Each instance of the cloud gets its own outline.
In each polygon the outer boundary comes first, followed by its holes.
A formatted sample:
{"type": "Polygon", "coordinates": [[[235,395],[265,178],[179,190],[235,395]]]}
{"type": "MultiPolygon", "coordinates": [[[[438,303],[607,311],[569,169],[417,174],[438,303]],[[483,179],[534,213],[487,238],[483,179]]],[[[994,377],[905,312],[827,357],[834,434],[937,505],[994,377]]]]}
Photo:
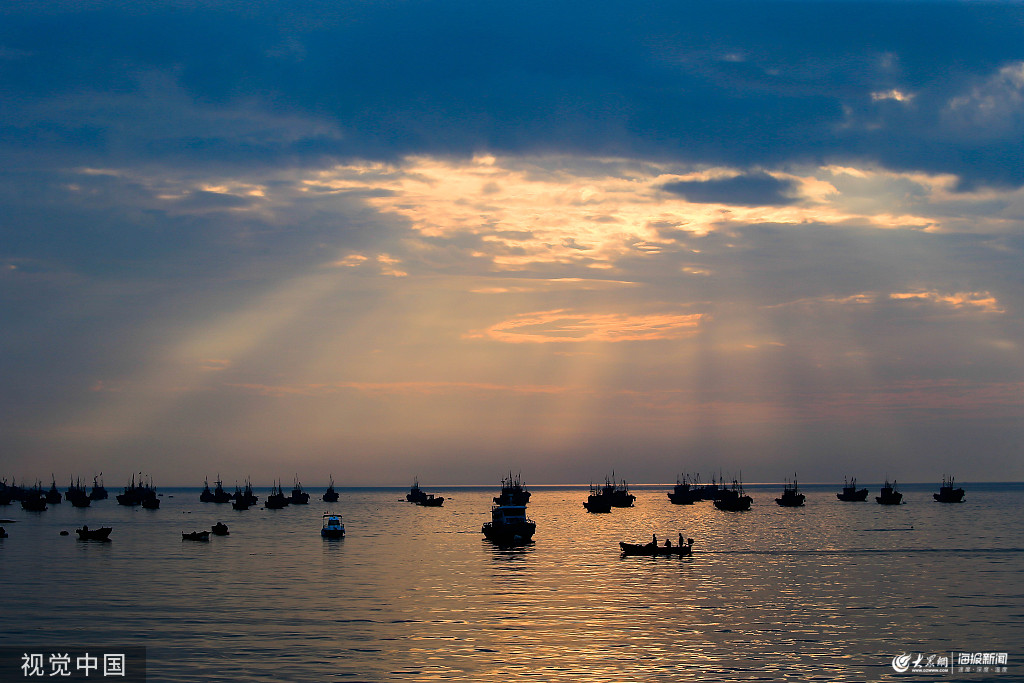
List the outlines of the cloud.
{"type": "Polygon", "coordinates": [[[762,172],[734,176],[720,179],[668,182],[661,187],[666,191],[680,196],[691,202],[747,206],[782,206],[794,203],[798,200],[794,195],[796,184],[790,180],[777,178],[762,172]]]}
{"type": "Polygon", "coordinates": [[[223,3],[130,8],[114,2],[5,6],[0,30],[5,100],[4,151],[25,158],[100,160],[229,166],[319,165],[355,158],[393,160],[412,155],[561,154],[625,157],[748,168],[767,168],[825,160],[874,162],[894,169],[956,174],[970,184],[1023,183],[1020,118],[1013,113],[1019,90],[1019,13],[1011,3],[880,3],[861,6],[854,18],[844,3],[798,4],[779,2],[692,6],[660,3],[644,14],[614,3],[505,5],[455,0],[441,5],[415,0],[395,5],[305,3],[287,7],[255,2],[242,9],[223,3]]]}
{"type": "Polygon", "coordinates": [[[521,314],[483,329],[469,333],[467,337],[473,339],[488,339],[512,344],[527,343],[533,344],[646,341],[676,339],[694,334],[702,318],[702,314],[654,314],[644,315],[602,314],[589,314],[563,310],[553,310],[521,314]]]}

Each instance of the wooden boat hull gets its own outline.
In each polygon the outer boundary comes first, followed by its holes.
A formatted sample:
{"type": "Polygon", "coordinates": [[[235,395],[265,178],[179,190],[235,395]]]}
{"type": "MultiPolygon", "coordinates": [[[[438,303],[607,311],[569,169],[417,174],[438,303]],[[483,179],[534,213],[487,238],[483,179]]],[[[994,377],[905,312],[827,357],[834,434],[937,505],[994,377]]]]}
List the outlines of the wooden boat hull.
{"type": "Polygon", "coordinates": [[[693,504],[701,498],[692,492],[680,493],[666,493],[672,504],[687,505],[693,504]]]}
{"type": "Polygon", "coordinates": [[[79,539],[82,540],[108,541],[112,528],[108,527],[102,527],[95,529],[82,528],[76,529],[79,539]]]}
{"type": "Polygon", "coordinates": [[[836,495],[838,500],[846,502],[866,502],[869,493],[868,489],[861,489],[857,491],[837,493],[836,495]]]}
{"type": "Polygon", "coordinates": [[[687,556],[692,554],[692,544],[671,546],[657,545],[652,543],[644,544],[633,544],[621,541],[620,540],[619,545],[623,556],[687,556]]]}
{"type": "Polygon", "coordinates": [[[210,533],[209,531],[202,531],[200,532],[196,532],[182,533],[182,540],[208,541],[210,533]]]}
{"type": "Polygon", "coordinates": [[[737,499],[721,499],[713,501],[714,506],[719,510],[728,511],[749,511],[753,500],[748,496],[744,496],[737,499]]]}
{"type": "Polygon", "coordinates": [[[486,538],[495,543],[511,545],[530,542],[535,532],[536,524],[531,522],[516,524],[511,524],[495,525],[489,522],[483,525],[482,531],[486,538]]]}

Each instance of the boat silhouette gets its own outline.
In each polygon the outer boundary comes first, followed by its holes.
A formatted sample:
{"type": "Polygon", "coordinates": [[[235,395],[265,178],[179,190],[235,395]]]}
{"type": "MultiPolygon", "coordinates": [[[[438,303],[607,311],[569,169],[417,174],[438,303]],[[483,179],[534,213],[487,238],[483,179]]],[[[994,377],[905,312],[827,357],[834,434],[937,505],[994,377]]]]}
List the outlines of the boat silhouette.
{"type": "MultiPolygon", "coordinates": [[[[496,502],[491,509],[491,521],[484,523],[481,531],[488,540],[501,545],[518,545],[530,542],[535,532],[536,523],[526,517],[526,504],[515,502],[523,497],[513,488],[511,479],[502,481],[502,493],[492,499],[496,502]]],[[[515,484],[520,485],[517,477],[515,484]]],[[[530,493],[526,492],[527,500],[530,493]]]]}
{"type": "Polygon", "coordinates": [[[602,489],[596,488],[592,483],[587,501],[582,504],[589,513],[610,513],[612,507],[612,503],[610,497],[603,494],[602,489]]]}
{"type": "Polygon", "coordinates": [[[804,505],[805,500],[805,496],[799,492],[796,476],[795,475],[792,485],[786,483],[781,497],[775,499],[778,505],[784,507],[799,507],[804,505]]]}
{"type": "Polygon", "coordinates": [[[682,475],[682,477],[677,477],[676,483],[672,492],[668,492],[667,496],[673,504],[689,505],[703,499],[701,492],[692,484],[688,475],[682,475]]]}
{"type": "Polygon", "coordinates": [[[965,492],[963,488],[954,488],[955,483],[954,479],[951,475],[948,480],[944,475],[942,484],[938,493],[933,494],[934,501],[948,503],[959,503],[963,502],[965,492]]]}
{"type": "Polygon", "coordinates": [[[89,494],[89,498],[94,501],[107,499],[109,495],[103,484],[99,479],[102,474],[101,472],[100,475],[94,476],[94,484],[89,494]]]}
{"type": "Polygon", "coordinates": [[[91,502],[88,492],[81,484],[80,478],[77,482],[69,482],[69,486],[65,494],[65,499],[75,507],[81,508],[90,506],[91,502]]]}
{"type": "Polygon", "coordinates": [[[44,494],[47,504],[58,504],[62,503],[62,497],[55,483],[55,478],[51,474],[52,480],[50,489],[44,494]]]}
{"type": "Polygon", "coordinates": [[[531,494],[521,482],[520,474],[513,477],[511,471],[508,478],[502,478],[501,485],[501,489],[499,495],[493,498],[494,503],[500,505],[506,504],[511,505],[527,505],[530,499],[531,494]]]}
{"type": "Polygon", "coordinates": [[[407,501],[421,506],[430,507],[442,507],[445,499],[443,496],[437,496],[425,493],[420,487],[418,481],[418,477],[414,477],[414,482],[406,496],[407,501]]]}
{"type": "Polygon", "coordinates": [[[341,515],[332,513],[324,513],[322,527],[320,532],[322,537],[328,539],[339,539],[345,537],[345,529],[341,515]]]}
{"type": "Polygon", "coordinates": [[[102,527],[95,529],[90,529],[87,525],[83,525],[83,527],[75,530],[80,540],[89,540],[108,541],[112,528],[110,527],[102,527]]]}
{"type": "Polygon", "coordinates": [[[304,504],[308,504],[310,495],[302,490],[302,488],[296,473],[294,480],[293,488],[289,499],[289,503],[295,505],[304,504]]]}
{"type": "Polygon", "coordinates": [[[281,509],[289,505],[290,499],[284,495],[280,482],[279,480],[276,486],[272,487],[272,491],[265,501],[265,505],[266,509],[281,509]]]}
{"type": "Polygon", "coordinates": [[[885,483],[881,489],[879,496],[876,496],[876,503],[884,505],[900,505],[902,502],[903,494],[897,490],[897,484],[895,480],[890,484],[886,478],[885,483]]]}
{"type": "Polygon", "coordinates": [[[334,488],[334,484],[333,475],[331,475],[329,485],[322,497],[322,500],[326,502],[337,502],[339,499],[339,495],[334,488]]]}
{"type": "Polygon", "coordinates": [[[844,486],[841,492],[836,494],[838,500],[846,502],[861,502],[866,501],[869,492],[867,488],[861,489],[857,489],[857,485],[856,478],[853,478],[848,481],[844,478],[844,486]]]}
{"type": "Polygon", "coordinates": [[[718,494],[718,498],[714,500],[713,504],[717,509],[725,511],[748,511],[752,503],[752,498],[745,494],[742,485],[734,478],[732,487],[728,489],[724,488],[719,489],[718,494]]]}
{"type": "Polygon", "coordinates": [[[680,533],[678,545],[672,545],[671,541],[667,539],[663,545],[659,545],[654,537],[651,542],[644,544],[636,544],[620,541],[619,544],[622,556],[687,556],[692,554],[692,546],[695,540],[688,537],[684,543],[680,533]]]}

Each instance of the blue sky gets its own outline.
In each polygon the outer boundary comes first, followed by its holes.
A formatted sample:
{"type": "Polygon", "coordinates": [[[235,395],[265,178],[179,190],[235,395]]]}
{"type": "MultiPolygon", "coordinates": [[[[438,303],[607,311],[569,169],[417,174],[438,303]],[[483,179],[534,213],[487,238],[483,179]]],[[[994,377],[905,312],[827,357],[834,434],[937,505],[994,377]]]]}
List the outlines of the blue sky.
{"type": "Polygon", "coordinates": [[[1019,3],[793,2],[722,3],[182,2],[128,6],[115,2],[8,3],[0,13],[0,285],[0,476],[22,479],[146,470],[168,483],[188,484],[219,471],[227,478],[334,477],[342,484],[402,484],[418,474],[424,482],[488,483],[512,468],[537,483],[597,481],[612,469],[634,481],[672,481],[679,472],[742,472],[747,480],[881,478],[1020,480],[1022,421],[1022,235],[1024,231],[1024,9],[1019,3]]]}

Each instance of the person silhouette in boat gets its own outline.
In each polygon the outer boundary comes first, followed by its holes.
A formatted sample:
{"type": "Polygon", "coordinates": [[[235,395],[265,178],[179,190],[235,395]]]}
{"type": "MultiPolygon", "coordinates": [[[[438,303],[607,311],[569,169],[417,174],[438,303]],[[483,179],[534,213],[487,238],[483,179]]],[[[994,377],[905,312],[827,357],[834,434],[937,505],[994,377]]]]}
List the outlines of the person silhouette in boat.
{"type": "Polygon", "coordinates": [[[678,537],[678,542],[680,546],[681,546],[685,545],[683,537],[681,533],[680,533],[678,537]]]}
{"type": "Polygon", "coordinates": [[[671,548],[672,546],[671,540],[670,539],[666,539],[664,545],[667,548],[671,548]]]}

